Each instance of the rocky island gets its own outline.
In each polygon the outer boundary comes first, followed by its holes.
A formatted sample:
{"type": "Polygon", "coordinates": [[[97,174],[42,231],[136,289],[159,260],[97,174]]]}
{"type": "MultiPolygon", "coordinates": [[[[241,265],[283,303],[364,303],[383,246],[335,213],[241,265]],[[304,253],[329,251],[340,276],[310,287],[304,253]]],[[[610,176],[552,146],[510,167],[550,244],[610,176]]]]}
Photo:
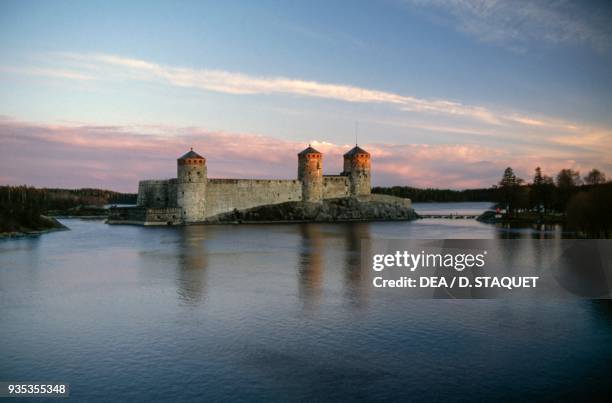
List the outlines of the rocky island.
{"type": "Polygon", "coordinates": [[[324,200],[320,203],[304,202],[288,202],[277,204],[260,206],[244,210],[236,210],[218,215],[210,219],[209,222],[228,223],[295,222],[329,222],[370,221],[410,220],[418,218],[416,214],[408,204],[395,200],[390,200],[381,195],[372,195],[371,198],[361,198],[350,197],[324,200]]]}
{"type": "Polygon", "coordinates": [[[176,225],[204,223],[291,222],[328,222],[378,220],[408,220],[416,218],[410,199],[371,193],[371,155],[357,145],[344,154],[343,171],[337,175],[323,175],[323,154],[309,146],[298,154],[298,166],[297,179],[208,179],[206,159],[192,149],[177,160],[177,178],[162,180],[144,180],[139,183],[137,207],[115,207],[110,209],[107,222],[111,224],[176,225]]]}
{"type": "Polygon", "coordinates": [[[11,220],[0,219],[0,239],[5,238],[18,238],[28,236],[37,236],[46,233],[56,231],[67,230],[69,229],[53,217],[49,217],[42,215],[38,215],[35,220],[33,220],[21,217],[16,217],[11,220]]]}

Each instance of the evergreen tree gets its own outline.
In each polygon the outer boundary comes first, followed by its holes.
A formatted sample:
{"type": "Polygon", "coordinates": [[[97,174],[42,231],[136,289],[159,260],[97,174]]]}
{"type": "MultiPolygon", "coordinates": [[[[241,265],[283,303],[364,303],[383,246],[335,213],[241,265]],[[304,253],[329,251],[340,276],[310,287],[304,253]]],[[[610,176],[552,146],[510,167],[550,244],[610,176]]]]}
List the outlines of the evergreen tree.
{"type": "Polygon", "coordinates": [[[501,201],[506,207],[508,214],[512,214],[516,208],[521,198],[521,185],[524,181],[517,177],[511,167],[507,167],[504,172],[503,176],[499,183],[501,201]]]}
{"type": "Polygon", "coordinates": [[[542,218],[545,209],[544,202],[544,192],[545,180],[540,167],[536,167],[533,182],[531,195],[532,197],[532,208],[535,208],[538,213],[540,213],[540,217],[542,218]]]}

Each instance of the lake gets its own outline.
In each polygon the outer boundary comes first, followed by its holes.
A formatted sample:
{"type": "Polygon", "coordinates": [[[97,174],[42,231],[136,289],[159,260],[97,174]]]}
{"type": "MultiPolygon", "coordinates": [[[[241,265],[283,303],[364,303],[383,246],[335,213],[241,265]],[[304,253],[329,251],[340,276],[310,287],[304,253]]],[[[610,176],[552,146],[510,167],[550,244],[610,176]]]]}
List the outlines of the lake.
{"type": "MultiPolygon", "coordinates": [[[[612,305],[606,301],[478,300],[413,300],[396,293],[374,292],[359,264],[361,239],[516,238],[561,237],[557,230],[540,233],[530,229],[508,230],[470,220],[431,219],[406,222],[335,224],[234,225],[146,228],[134,226],[109,226],[98,220],[63,219],[71,230],[0,242],[0,381],[54,381],[71,383],[71,396],[81,401],[183,401],[390,400],[413,401],[452,400],[581,399],[608,391],[612,354],[612,305]]],[[[484,211],[490,204],[415,204],[416,212],[461,213],[484,211]]]]}
{"type": "Polygon", "coordinates": [[[468,203],[464,202],[440,202],[438,203],[413,203],[413,207],[418,214],[426,215],[433,214],[448,214],[461,215],[480,214],[487,210],[493,209],[493,202],[472,202],[468,203]]]}

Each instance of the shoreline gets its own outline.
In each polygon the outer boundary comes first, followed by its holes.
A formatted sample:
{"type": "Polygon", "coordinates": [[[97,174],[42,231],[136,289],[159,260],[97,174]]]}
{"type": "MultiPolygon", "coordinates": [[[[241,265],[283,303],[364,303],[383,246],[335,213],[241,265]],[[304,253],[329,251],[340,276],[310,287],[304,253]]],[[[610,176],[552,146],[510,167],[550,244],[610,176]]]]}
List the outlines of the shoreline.
{"type": "Polygon", "coordinates": [[[103,215],[86,215],[82,216],[78,215],[55,215],[49,216],[49,218],[62,219],[77,219],[94,220],[98,220],[107,219],[109,215],[105,214],[103,215]]]}
{"type": "Polygon", "coordinates": [[[148,227],[171,227],[194,226],[202,225],[206,226],[215,225],[255,225],[260,224],[264,225],[283,224],[306,224],[310,223],[315,224],[331,224],[379,222],[399,222],[414,221],[414,218],[393,218],[389,219],[348,219],[323,221],[313,220],[265,220],[257,221],[253,220],[245,221],[238,220],[230,221],[206,221],[189,223],[173,224],[144,224],[138,221],[119,221],[107,220],[105,223],[109,225],[130,225],[148,227]]]}
{"type": "Polygon", "coordinates": [[[111,225],[132,224],[147,226],[174,226],[200,224],[258,224],[319,222],[323,223],[381,221],[404,221],[419,218],[410,205],[410,200],[390,196],[373,195],[366,197],[348,197],[332,198],[317,202],[290,201],[276,204],[266,204],[241,210],[235,209],[217,214],[198,220],[185,221],[181,216],[180,208],[165,208],[155,209],[142,206],[118,208],[111,208],[106,223],[111,225]]]}
{"type": "Polygon", "coordinates": [[[15,239],[29,237],[37,237],[44,234],[54,232],[63,231],[67,231],[71,229],[60,222],[54,217],[42,216],[48,220],[53,224],[53,227],[41,229],[36,229],[24,231],[20,231],[0,232],[0,240],[7,239],[15,239]]]}
{"type": "Polygon", "coordinates": [[[525,225],[567,225],[567,218],[563,215],[551,215],[549,214],[541,216],[531,213],[516,213],[518,214],[511,217],[503,215],[501,217],[497,217],[497,213],[491,210],[487,210],[478,216],[475,220],[488,224],[502,224],[525,225]]]}

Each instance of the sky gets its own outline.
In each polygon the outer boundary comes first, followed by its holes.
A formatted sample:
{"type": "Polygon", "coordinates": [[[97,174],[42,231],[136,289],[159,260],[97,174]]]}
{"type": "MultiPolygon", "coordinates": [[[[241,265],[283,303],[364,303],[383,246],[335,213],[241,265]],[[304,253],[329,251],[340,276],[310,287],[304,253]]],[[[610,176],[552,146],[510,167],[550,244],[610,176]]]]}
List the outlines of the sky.
{"type": "Polygon", "coordinates": [[[53,187],[92,187],[135,192],[139,179],[175,177],[176,159],[191,147],[207,158],[209,177],[266,178],[295,178],[297,171],[297,153],[310,144],[324,153],[324,173],[339,173],[342,156],[356,141],[372,154],[373,184],[452,188],[488,187],[498,182],[506,165],[529,181],[536,166],[552,177],[562,168],[573,168],[585,174],[593,167],[612,175],[612,2],[455,0],[307,1],[164,1],[4,1],[0,2],[0,183],[53,187]]]}

